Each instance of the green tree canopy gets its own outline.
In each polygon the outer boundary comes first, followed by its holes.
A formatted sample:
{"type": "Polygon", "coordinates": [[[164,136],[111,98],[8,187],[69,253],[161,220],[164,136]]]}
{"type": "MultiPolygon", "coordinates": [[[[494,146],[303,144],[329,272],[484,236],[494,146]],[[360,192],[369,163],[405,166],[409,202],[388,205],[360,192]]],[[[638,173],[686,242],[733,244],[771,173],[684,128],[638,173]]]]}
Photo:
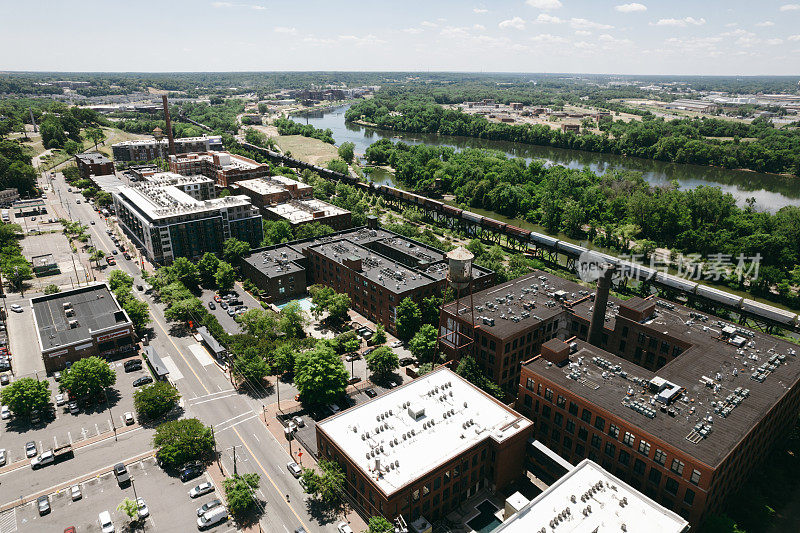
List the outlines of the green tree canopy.
{"type": "Polygon", "coordinates": [[[223,259],[229,263],[234,264],[238,264],[239,260],[250,251],[250,246],[247,242],[241,241],[232,237],[223,242],[223,259]]]}
{"type": "Polygon", "coordinates": [[[307,323],[307,319],[304,314],[302,309],[297,301],[292,301],[281,309],[279,316],[279,328],[287,337],[294,338],[301,338],[305,337],[304,327],[307,323]]]}
{"type": "Polygon", "coordinates": [[[0,398],[3,405],[7,405],[12,412],[17,416],[25,416],[36,410],[41,410],[50,405],[50,397],[49,382],[46,380],[39,381],[33,378],[21,378],[8,385],[0,391],[0,398]]]}
{"type": "Polygon", "coordinates": [[[140,419],[146,419],[155,420],[160,418],[169,412],[178,405],[180,395],[176,388],[167,382],[157,382],[140,389],[134,393],[134,405],[138,414],[140,419]]]}
{"type": "Polygon", "coordinates": [[[153,440],[153,444],[157,449],[156,457],[165,468],[178,468],[192,460],[204,460],[210,457],[214,448],[214,439],[211,429],[203,424],[200,420],[193,418],[165,422],[157,427],[153,440]]]}
{"type": "Polygon", "coordinates": [[[198,270],[203,286],[210,287],[216,282],[216,276],[220,261],[216,256],[216,255],[210,252],[206,252],[198,262],[197,265],[198,270]]]}
{"type": "Polygon", "coordinates": [[[241,522],[249,514],[258,508],[256,500],[260,479],[259,475],[255,473],[248,473],[241,475],[237,475],[227,478],[222,482],[229,511],[237,521],[241,522]]]}
{"type": "Polygon", "coordinates": [[[226,291],[230,290],[234,287],[236,276],[235,270],[228,262],[222,261],[219,265],[215,275],[215,280],[217,288],[222,291],[226,291]]]}
{"type": "Polygon", "coordinates": [[[351,142],[344,142],[339,146],[338,151],[340,158],[349,164],[353,162],[355,145],[351,142]]]}
{"type": "Polygon", "coordinates": [[[71,367],[63,372],[59,385],[60,391],[67,391],[72,399],[93,399],[103,394],[104,390],[116,382],[116,374],[106,361],[96,356],[92,356],[75,361],[71,367]]]}
{"type": "Polygon", "coordinates": [[[336,158],[328,162],[327,167],[328,169],[341,174],[347,175],[349,172],[348,164],[341,159],[336,158]]]}
{"type": "Polygon", "coordinates": [[[409,344],[409,349],[420,364],[428,362],[435,362],[435,357],[438,346],[437,329],[433,326],[429,324],[423,324],[411,340],[409,344]]]}
{"type": "Polygon", "coordinates": [[[404,341],[409,341],[420,328],[422,316],[419,308],[414,301],[407,297],[400,302],[396,309],[396,328],[398,338],[404,341]]]}
{"type": "Polygon", "coordinates": [[[113,269],[108,276],[108,281],[109,287],[113,293],[114,292],[121,288],[128,290],[132,289],[134,280],[130,275],[119,269],[113,269]]]}
{"type": "Polygon", "coordinates": [[[381,324],[376,325],[376,330],[372,340],[374,344],[379,345],[383,344],[387,341],[387,337],[384,326],[381,324]]]}
{"type": "Polygon", "coordinates": [[[305,492],[311,495],[315,498],[329,505],[333,505],[339,502],[341,497],[341,492],[344,488],[346,479],[342,470],[338,463],[324,459],[321,459],[318,463],[319,474],[314,469],[304,468],[301,477],[305,486],[305,492]]]}
{"type": "Polygon", "coordinates": [[[200,280],[197,266],[188,259],[184,257],[178,257],[173,262],[171,266],[169,267],[177,280],[181,282],[186,288],[193,288],[199,285],[200,280]]]}
{"type": "Polygon", "coordinates": [[[321,341],[314,349],[299,353],[295,357],[295,372],[294,381],[303,402],[311,405],[330,403],[342,395],[346,389],[349,375],[341,359],[327,343],[321,341]]]}
{"type": "Polygon", "coordinates": [[[472,356],[465,356],[459,363],[455,372],[476,386],[495,397],[502,400],[504,396],[502,389],[488,378],[481,370],[472,356]]]}
{"type": "Polygon", "coordinates": [[[368,523],[368,528],[366,533],[391,533],[394,531],[394,527],[387,519],[382,516],[371,516],[368,523]]]}
{"type": "Polygon", "coordinates": [[[237,356],[233,361],[232,371],[235,375],[240,377],[246,381],[251,387],[258,388],[261,384],[262,380],[270,373],[270,366],[261,355],[256,347],[248,347],[242,354],[237,356]]]}
{"type": "Polygon", "coordinates": [[[205,310],[201,301],[195,297],[191,297],[186,299],[174,302],[164,311],[164,316],[167,320],[175,322],[186,321],[194,318],[198,319],[201,317],[205,310]]]}
{"type": "Polygon", "coordinates": [[[367,366],[372,375],[374,380],[383,380],[399,367],[399,360],[397,354],[387,346],[380,346],[365,357],[367,366]]]}

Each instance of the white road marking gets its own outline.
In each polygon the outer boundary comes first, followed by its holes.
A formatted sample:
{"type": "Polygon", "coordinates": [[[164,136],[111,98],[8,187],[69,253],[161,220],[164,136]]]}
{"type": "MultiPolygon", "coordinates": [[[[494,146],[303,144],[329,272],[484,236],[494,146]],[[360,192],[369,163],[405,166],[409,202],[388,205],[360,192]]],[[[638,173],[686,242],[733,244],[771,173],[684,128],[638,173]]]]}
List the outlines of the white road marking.
{"type": "Polygon", "coordinates": [[[248,415],[252,415],[252,411],[247,411],[245,412],[230,418],[217,424],[217,428],[218,427],[238,418],[248,415]]]}
{"type": "Polygon", "coordinates": [[[171,356],[166,356],[162,358],[162,359],[169,372],[169,376],[170,380],[174,382],[181,379],[184,377],[173,360],[171,356]]]}
{"type": "Polygon", "coordinates": [[[253,414],[247,418],[238,421],[218,431],[223,431],[229,429],[230,429],[239,424],[250,420],[257,417],[258,415],[253,414]]]}
{"type": "Polygon", "coordinates": [[[73,440],[71,434],[71,432],[68,432],[68,437],[70,445],[74,444],[73,443],[73,440]]]}
{"type": "Polygon", "coordinates": [[[236,393],[233,393],[222,396],[219,396],[192,403],[191,405],[196,406],[205,403],[221,399],[224,399],[233,396],[238,396],[238,394],[236,393]]]}
{"type": "Polygon", "coordinates": [[[17,531],[16,509],[14,508],[0,515],[0,533],[13,533],[17,531]]]}
{"type": "Polygon", "coordinates": [[[260,438],[259,440],[255,433],[253,433],[253,437],[258,441],[260,445],[260,438]]]}
{"type": "Polygon", "coordinates": [[[188,346],[189,351],[195,356],[198,361],[203,366],[208,366],[214,364],[214,362],[210,355],[205,348],[198,343],[195,343],[188,346]]]}

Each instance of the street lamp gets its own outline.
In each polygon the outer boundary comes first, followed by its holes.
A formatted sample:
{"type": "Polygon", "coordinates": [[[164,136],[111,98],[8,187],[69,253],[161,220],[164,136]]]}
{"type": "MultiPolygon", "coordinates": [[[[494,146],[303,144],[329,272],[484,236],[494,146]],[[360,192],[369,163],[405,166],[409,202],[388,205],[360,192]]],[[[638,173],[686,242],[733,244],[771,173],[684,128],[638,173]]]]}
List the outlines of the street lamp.
{"type": "MultiPolygon", "coordinates": [[[[110,403],[108,393],[108,389],[107,386],[104,390],[105,392],[107,403],[107,407],[111,421],[112,427],[114,434],[115,441],[118,441],[116,428],[114,422],[113,415],[110,408],[110,403]]],[[[134,491],[135,493],[135,488],[134,491]]]]}

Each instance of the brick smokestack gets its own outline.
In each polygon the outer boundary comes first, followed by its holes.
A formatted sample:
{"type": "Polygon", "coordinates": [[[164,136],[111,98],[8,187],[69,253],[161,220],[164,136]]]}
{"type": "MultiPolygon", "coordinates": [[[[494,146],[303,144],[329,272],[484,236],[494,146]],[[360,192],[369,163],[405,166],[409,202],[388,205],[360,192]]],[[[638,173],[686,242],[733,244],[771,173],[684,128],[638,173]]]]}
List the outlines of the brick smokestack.
{"type": "Polygon", "coordinates": [[[168,141],[169,155],[176,155],[173,134],[171,126],[171,120],[169,112],[168,103],[166,94],[162,95],[163,108],[166,124],[166,128],[168,137],[168,141]]]}
{"type": "Polygon", "coordinates": [[[601,343],[610,288],[612,276],[615,270],[614,266],[610,264],[604,264],[598,281],[597,290],[595,297],[588,338],[589,343],[600,348],[601,343]]]}

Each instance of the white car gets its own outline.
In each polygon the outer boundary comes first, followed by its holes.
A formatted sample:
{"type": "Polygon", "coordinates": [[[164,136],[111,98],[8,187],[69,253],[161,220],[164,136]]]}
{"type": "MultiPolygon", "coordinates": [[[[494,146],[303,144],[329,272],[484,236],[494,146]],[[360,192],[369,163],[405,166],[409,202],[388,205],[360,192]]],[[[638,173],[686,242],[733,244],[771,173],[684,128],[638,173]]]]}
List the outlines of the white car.
{"type": "Polygon", "coordinates": [[[56,395],[56,405],[58,406],[62,406],[67,403],[66,402],[66,398],[64,394],[60,394],[56,395]]]}
{"type": "Polygon", "coordinates": [[[134,422],[134,418],[131,412],[125,412],[124,415],[124,420],[126,425],[132,425],[134,422]]]}
{"type": "Polygon", "coordinates": [[[104,511],[99,514],[99,520],[101,527],[101,533],[115,533],[115,527],[108,511],[104,511]]]}
{"type": "Polygon", "coordinates": [[[7,460],[7,454],[6,449],[0,449],[0,466],[2,466],[6,464],[7,460]]]}
{"type": "Polygon", "coordinates": [[[141,497],[137,497],[138,511],[138,516],[141,518],[147,518],[149,515],[149,509],[146,504],[145,500],[141,497]]]}
{"type": "Polygon", "coordinates": [[[7,405],[3,405],[0,409],[0,416],[3,420],[7,420],[11,417],[11,413],[9,408],[7,405]]]}
{"type": "Polygon", "coordinates": [[[399,340],[392,342],[390,345],[391,348],[398,348],[402,346],[403,344],[403,342],[399,340]]]}
{"type": "Polygon", "coordinates": [[[77,485],[73,486],[72,486],[70,491],[71,493],[71,497],[72,501],[76,501],[81,499],[82,497],[82,493],[80,487],[77,485]]]}
{"type": "Polygon", "coordinates": [[[209,482],[205,482],[192,488],[188,493],[191,498],[196,498],[214,491],[214,488],[213,484],[209,482]]]}
{"type": "Polygon", "coordinates": [[[302,470],[300,466],[295,462],[291,461],[287,463],[287,468],[292,475],[296,478],[299,478],[302,474],[302,470]]]}
{"type": "Polygon", "coordinates": [[[340,533],[354,533],[351,527],[345,522],[342,522],[337,525],[337,531],[340,533]]]}
{"type": "Polygon", "coordinates": [[[18,304],[12,304],[10,307],[12,311],[18,313],[22,313],[23,311],[23,307],[18,304]]]}

